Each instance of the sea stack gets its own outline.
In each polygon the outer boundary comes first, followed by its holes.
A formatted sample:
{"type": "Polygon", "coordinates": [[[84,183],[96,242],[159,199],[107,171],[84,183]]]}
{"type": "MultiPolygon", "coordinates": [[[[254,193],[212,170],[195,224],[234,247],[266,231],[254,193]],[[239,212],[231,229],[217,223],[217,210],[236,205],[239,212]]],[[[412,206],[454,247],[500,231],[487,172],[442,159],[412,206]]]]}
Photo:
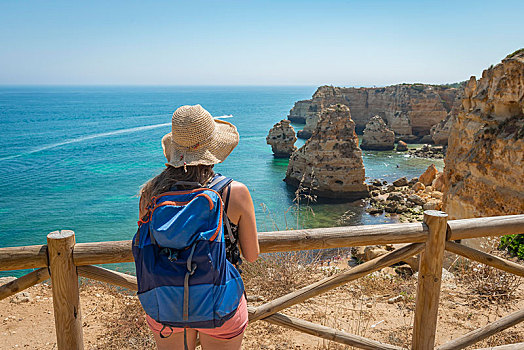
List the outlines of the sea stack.
{"type": "Polygon", "coordinates": [[[280,122],[276,123],[270,131],[266,138],[267,144],[271,145],[274,157],[279,158],[288,158],[297,148],[294,144],[297,139],[294,129],[290,124],[290,120],[281,120],[280,122]]]}
{"type": "Polygon", "coordinates": [[[394,148],[395,138],[395,133],[387,127],[383,119],[377,115],[372,117],[370,121],[366,125],[363,135],[362,140],[360,147],[364,150],[391,150],[394,148]]]}
{"type": "Polygon", "coordinates": [[[319,118],[317,125],[308,141],[299,149],[291,155],[285,179],[286,183],[296,188],[303,188],[307,191],[322,198],[333,198],[349,200],[353,200],[369,196],[367,186],[364,182],[365,178],[365,171],[362,158],[362,153],[358,145],[358,138],[355,132],[355,124],[351,117],[349,109],[346,105],[333,105],[324,109],[319,118]]]}
{"type": "Polygon", "coordinates": [[[451,129],[445,161],[444,178],[444,209],[449,215],[450,219],[516,214],[524,214],[524,48],[508,56],[499,64],[484,71],[480,80],[472,76],[463,92],[462,107],[451,129]]]}

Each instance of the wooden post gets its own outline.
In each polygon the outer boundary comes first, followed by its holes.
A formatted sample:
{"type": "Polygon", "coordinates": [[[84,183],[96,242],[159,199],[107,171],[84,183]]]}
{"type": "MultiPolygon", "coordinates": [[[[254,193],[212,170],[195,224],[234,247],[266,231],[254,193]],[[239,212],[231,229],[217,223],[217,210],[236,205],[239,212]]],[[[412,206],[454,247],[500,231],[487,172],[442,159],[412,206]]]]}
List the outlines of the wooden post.
{"type": "Polygon", "coordinates": [[[50,232],[47,237],[50,270],[52,286],[53,303],[58,350],[83,349],[83,340],[77,269],[73,262],[73,250],[75,243],[75,236],[73,231],[66,230],[50,232]]]}
{"type": "Polygon", "coordinates": [[[412,350],[429,350],[434,348],[441,280],[443,262],[445,247],[447,227],[447,213],[436,211],[426,211],[424,214],[424,223],[429,227],[429,236],[424,250],[421,254],[419,268],[413,336],[412,345],[412,350]]]}

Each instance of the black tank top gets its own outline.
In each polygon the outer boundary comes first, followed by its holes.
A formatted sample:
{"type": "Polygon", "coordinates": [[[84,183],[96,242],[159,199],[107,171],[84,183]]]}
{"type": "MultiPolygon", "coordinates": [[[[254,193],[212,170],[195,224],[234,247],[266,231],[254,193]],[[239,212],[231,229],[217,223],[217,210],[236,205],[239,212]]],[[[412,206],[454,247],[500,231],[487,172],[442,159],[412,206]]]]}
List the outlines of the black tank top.
{"type": "Polygon", "coordinates": [[[226,259],[237,268],[237,270],[241,273],[240,265],[242,264],[242,260],[240,255],[240,251],[238,245],[238,225],[231,222],[227,216],[227,211],[229,202],[230,190],[231,192],[230,184],[222,190],[221,194],[223,198],[223,192],[228,188],[226,196],[224,200],[224,211],[226,214],[226,220],[229,221],[229,225],[231,229],[231,234],[233,238],[230,237],[226,222],[224,222],[224,234],[226,246],[226,259]]]}

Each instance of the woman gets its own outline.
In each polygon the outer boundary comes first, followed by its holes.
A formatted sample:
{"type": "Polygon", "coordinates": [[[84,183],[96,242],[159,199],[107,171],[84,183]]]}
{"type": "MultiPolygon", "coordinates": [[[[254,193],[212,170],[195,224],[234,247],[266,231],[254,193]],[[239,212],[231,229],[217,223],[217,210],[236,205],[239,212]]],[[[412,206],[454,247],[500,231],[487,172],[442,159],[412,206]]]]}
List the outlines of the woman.
{"type": "MultiPolygon", "coordinates": [[[[225,121],[214,119],[211,114],[199,105],[193,106],[182,106],[175,111],[172,118],[172,132],[163,137],[162,144],[167,163],[164,171],[149,181],[142,187],[139,207],[141,219],[148,214],[148,206],[152,198],[172,190],[177,182],[196,182],[206,186],[214,176],[213,165],[224,161],[238,143],[239,137],[236,127],[225,121]]],[[[246,186],[234,180],[221,194],[225,203],[225,213],[229,219],[233,235],[238,242],[242,256],[248,261],[253,262],[258,258],[259,250],[253,202],[246,186]]],[[[242,337],[248,322],[247,303],[243,295],[234,315],[220,327],[211,329],[187,329],[187,346],[190,350],[195,348],[197,332],[203,349],[241,349],[242,337]]],[[[159,349],[184,349],[184,330],[180,328],[172,328],[165,335],[164,326],[147,315],[147,322],[153,333],[159,349]]],[[[228,253],[236,251],[236,243],[231,243],[226,234],[226,249],[228,253]]],[[[234,265],[238,265],[239,261],[231,261],[234,265]]]]}

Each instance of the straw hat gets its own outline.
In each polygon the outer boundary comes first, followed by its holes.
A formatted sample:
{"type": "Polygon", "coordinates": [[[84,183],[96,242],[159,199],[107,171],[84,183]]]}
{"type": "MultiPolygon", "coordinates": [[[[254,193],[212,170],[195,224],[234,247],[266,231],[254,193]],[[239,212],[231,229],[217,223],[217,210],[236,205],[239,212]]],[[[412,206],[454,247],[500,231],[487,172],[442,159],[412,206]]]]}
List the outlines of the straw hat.
{"type": "Polygon", "coordinates": [[[179,108],[173,113],[172,120],[172,132],[165,135],[162,140],[162,144],[165,156],[167,161],[166,165],[177,167],[193,165],[211,165],[223,162],[236,146],[239,140],[239,135],[235,126],[227,122],[213,118],[209,112],[199,105],[190,106],[186,105],[179,108]]]}

